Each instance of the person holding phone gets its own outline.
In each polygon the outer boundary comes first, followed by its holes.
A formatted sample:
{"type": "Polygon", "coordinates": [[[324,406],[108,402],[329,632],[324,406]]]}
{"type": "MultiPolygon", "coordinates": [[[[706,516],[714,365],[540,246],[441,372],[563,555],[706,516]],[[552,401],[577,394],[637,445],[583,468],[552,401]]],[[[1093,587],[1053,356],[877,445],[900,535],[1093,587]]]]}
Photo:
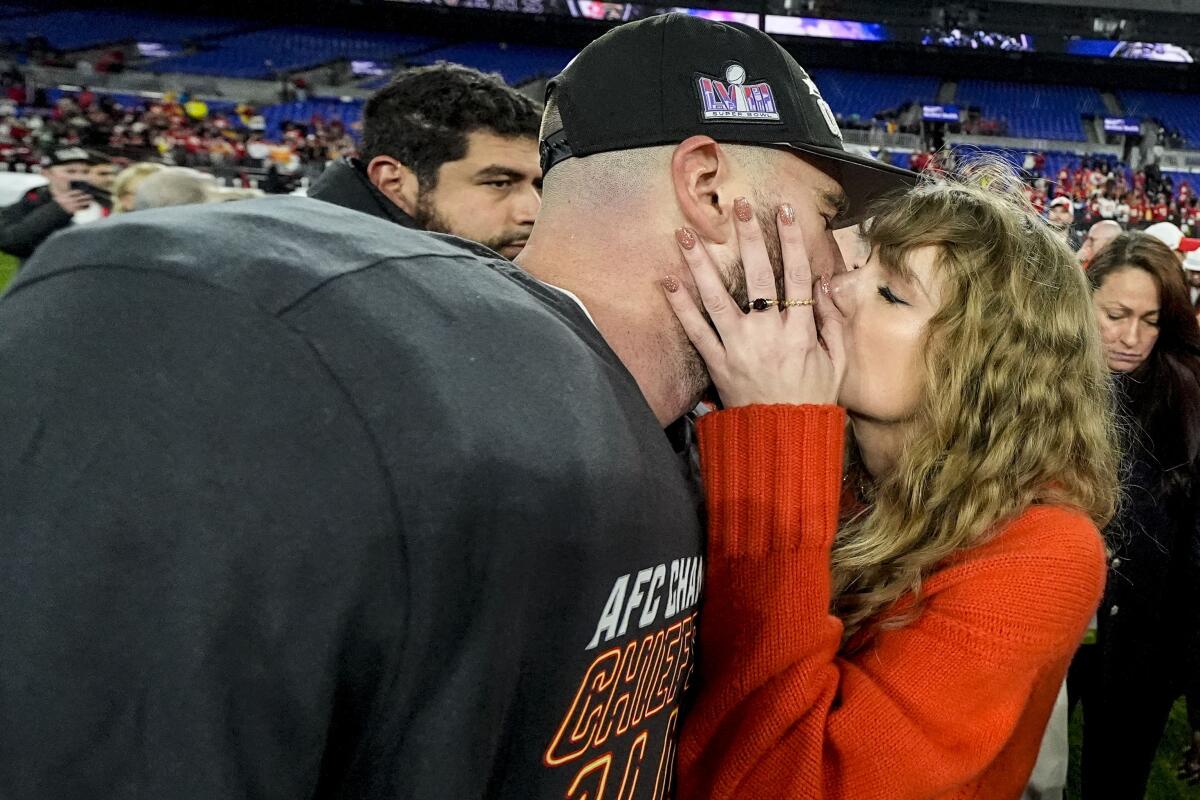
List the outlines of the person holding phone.
{"type": "Polygon", "coordinates": [[[75,147],[57,149],[44,160],[42,174],[48,178],[47,185],[29,191],[18,202],[0,210],[0,251],[24,259],[32,255],[35,249],[52,234],[78,221],[89,221],[103,217],[103,212],[95,202],[88,179],[91,159],[85,150],[75,147]]]}

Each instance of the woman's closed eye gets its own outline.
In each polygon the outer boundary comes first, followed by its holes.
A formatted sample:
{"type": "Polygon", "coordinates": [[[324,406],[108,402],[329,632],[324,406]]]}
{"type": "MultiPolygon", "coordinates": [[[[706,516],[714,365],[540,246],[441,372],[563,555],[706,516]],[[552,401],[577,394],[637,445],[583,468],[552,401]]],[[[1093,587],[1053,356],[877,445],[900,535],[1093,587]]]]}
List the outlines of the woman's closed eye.
{"type": "Polygon", "coordinates": [[[898,296],[886,285],[880,285],[878,288],[878,292],[881,297],[890,304],[910,305],[910,304],[898,296]]]}

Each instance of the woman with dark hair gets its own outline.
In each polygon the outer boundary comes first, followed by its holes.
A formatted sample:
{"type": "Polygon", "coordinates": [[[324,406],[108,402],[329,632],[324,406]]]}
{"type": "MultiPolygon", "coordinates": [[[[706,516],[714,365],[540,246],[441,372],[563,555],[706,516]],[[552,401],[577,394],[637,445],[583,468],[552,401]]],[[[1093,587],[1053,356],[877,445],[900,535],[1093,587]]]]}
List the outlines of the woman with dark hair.
{"type": "Polygon", "coordinates": [[[1094,259],[1088,273],[1108,364],[1116,379],[1119,409],[1125,423],[1124,496],[1119,512],[1105,532],[1111,554],[1105,597],[1099,609],[1097,643],[1081,651],[1072,669],[1071,690],[1084,705],[1083,790],[1084,798],[1142,798],[1151,764],[1173,703],[1183,693],[1189,694],[1193,719],[1198,710],[1196,651],[1200,634],[1200,435],[1200,331],[1176,256],[1164,245],[1146,234],[1132,233],[1118,237],[1094,259]]]}

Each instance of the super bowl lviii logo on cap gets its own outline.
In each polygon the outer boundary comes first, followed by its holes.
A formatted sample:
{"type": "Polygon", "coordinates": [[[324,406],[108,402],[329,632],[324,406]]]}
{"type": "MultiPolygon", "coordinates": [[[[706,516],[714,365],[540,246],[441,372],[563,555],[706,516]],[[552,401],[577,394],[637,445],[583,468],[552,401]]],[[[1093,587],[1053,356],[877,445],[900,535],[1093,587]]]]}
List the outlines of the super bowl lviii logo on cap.
{"type": "Polygon", "coordinates": [[[773,90],[766,81],[748,82],[745,68],[739,63],[730,63],[725,69],[723,81],[715,77],[701,74],[696,74],[696,83],[701,101],[703,118],[707,120],[781,122],[773,90]]]}

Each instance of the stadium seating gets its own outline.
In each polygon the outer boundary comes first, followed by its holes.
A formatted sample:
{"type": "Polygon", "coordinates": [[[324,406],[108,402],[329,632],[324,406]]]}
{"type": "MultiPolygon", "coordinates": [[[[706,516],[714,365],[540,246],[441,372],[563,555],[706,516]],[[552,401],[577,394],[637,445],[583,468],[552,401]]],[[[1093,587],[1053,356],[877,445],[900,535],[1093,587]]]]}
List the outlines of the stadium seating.
{"type": "Polygon", "coordinates": [[[266,128],[266,133],[269,138],[279,138],[284,123],[290,121],[307,125],[315,116],[320,117],[326,121],[341,120],[348,131],[361,119],[364,103],[360,101],[344,102],[333,99],[314,99],[302,102],[292,102],[268,106],[260,109],[266,128]]]}
{"type": "Polygon", "coordinates": [[[933,102],[936,98],[940,83],[939,79],[931,77],[905,76],[828,69],[814,71],[812,76],[834,113],[847,118],[855,116],[867,119],[884,110],[893,109],[910,101],[923,102],[933,102]]]}
{"type": "Polygon", "coordinates": [[[419,52],[435,47],[440,41],[429,37],[377,34],[312,27],[291,27],[250,32],[222,38],[210,49],[191,54],[165,58],[150,64],[147,69],[161,73],[183,73],[245,78],[272,78],[276,73],[302,69],[344,59],[385,60],[419,52]]]}
{"type": "Polygon", "coordinates": [[[52,47],[65,51],[99,46],[111,43],[144,40],[176,44],[191,38],[199,38],[244,30],[251,26],[247,22],[220,18],[178,17],[127,12],[101,11],[56,11],[56,12],[0,18],[0,40],[22,41],[32,34],[45,36],[52,47]]]}
{"type": "Polygon", "coordinates": [[[538,78],[553,76],[562,70],[578,51],[565,48],[528,46],[508,46],[502,43],[473,42],[453,45],[405,58],[405,62],[411,65],[426,65],[441,61],[461,63],[487,73],[499,73],[509,85],[519,86],[538,78]]]}
{"type": "Polygon", "coordinates": [[[1096,89],[1081,87],[968,80],[964,80],[958,85],[957,102],[961,105],[978,106],[987,117],[1007,119],[1009,135],[1017,137],[1077,141],[1087,141],[1081,121],[1081,114],[1106,114],[1103,99],[1096,89]]]}
{"type": "Polygon", "coordinates": [[[1200,147],[1200,103],[1196,96],[1178,94],[1138,91],[1123,91],[1118,94],[1118,98],[1123,105],[1128,116],[1145,117],[1156,119],[1162,124],[1179,132],[1187,141],[1189,147],[1200,147]]]}

